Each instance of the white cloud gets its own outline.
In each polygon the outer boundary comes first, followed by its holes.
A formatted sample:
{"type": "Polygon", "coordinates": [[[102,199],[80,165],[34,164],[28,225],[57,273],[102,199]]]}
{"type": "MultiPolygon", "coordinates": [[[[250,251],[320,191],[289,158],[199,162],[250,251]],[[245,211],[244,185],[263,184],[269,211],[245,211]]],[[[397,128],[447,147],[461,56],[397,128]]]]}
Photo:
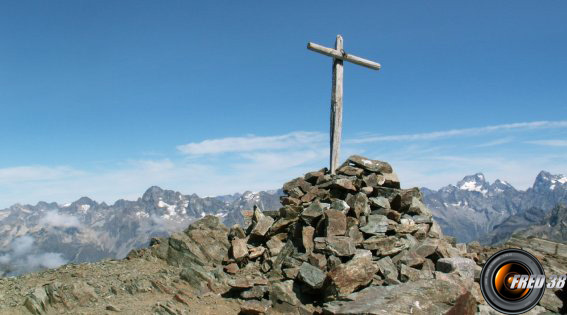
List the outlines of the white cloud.
{"type": "MultiPolygon", "coordinates": [[[[488,150],[473,154],[463,153],[457,148],[448,149],[440,154],[434,152],[421,154],[417,151],[410,155],[398,154],[388,154],[386,160],[391,163],[398,174],[403,187],[426,187],[432,189],[436,189],[450,184],[454,184],[465,176],[481,172],[492,182],[498,179],[504,180],[510,183],[517,189],[526,189],[531,187],[538,173],[543,169],[555,174],[565,173],[567,169],[567,161],[559,155],[547,154],[527,154],[507,155],[495,154],[488,150]]],[[[378,156],[368,155],[372,158],[384,158],[384,156],[378,156]]]]}
{"type": "Polygon", "coordinates": [[[0,168],[0,184],[4,183],[8,183],[32,181],[41,181],[61,179],[84,175],[84,172],[69,167],[63,166],[50,167],[44,166],[18,166],[20,167],[0,168]]]}
{"type": "Polygon", "coordinates": [[[475,145],[473,146],[479,148],[487,147],[491,147],[509,143],[513,141],[513,138],[509,137],[505,137],[505,138],[496,139],[491,141],[486,142],[475,145]]]}
{"type": "Polygon", "coordinates": [[[445,138],[481,135],[499,131],[516,130],[544,129],[553,128],[567,128],[567,121],[537,121],[535,122],[527,122],[497,125],[474,128],[453,129],[449,130],[424,133],[398,135],[382,136],[367,136],[360,139],[351,139],[346,141],[346,143],[356,144],[376,142],[407,141],[412,141],[435,140],[445,138]]]}
{"type": "MultiPolygon", "coordinates": [[[[266,137],[252,136],[212,139],[180,146],[179,150],[186,154],[183,158],[175,157],[151,160],[132,160],[91,170],[79,170],[64,166],[51,167],[18,167],[0,173],[0,209],[15,203],[35,203],[39,201],[71,202],[82,196],[87,196],[97,201],[111,203],[120,198],[135,200],[150,186],[155,185],[189,194],[196,193],[204,197],[250,190],[261,190],[279,188],[285,182],[306,172],[328,166],[328,134],[302,131],[266,137]]],[[[540,170],[547,170],[553,173],[566,173],[567,166],[564,157],[542,145],[538,150],[528,149],[522,143],[536,135],[540,138],[560,139],[556,131],[549,128],[567,128],[567,121],[522,123],[424,133],[375,137],[366,136],[361,139],[346,139],[341,149],[341,160],[354,153],[390,162],[398,173],[404,187],[421,186],[436,188],[458,181],[465,175],[481,171],[491,178],[502,178],[522,189],[528,188],[540,170]],[[508,130],[518,130],[513,136],[500,134],[508,130]],[[512,139],[514,145],[495,147],[512,139]],[[477,135],[468,139],[465,146],[459,137],[466,137],[477,135]],[[373,141],[386,141],[374,146],[373,141]],[[445,140],[452,137],[458,138],[451,141],[445,140]]],[[[63,220],[55,216],[44,221],[54,224],[63,220]]]]}
{"type": "Polygon", "coordinates": [[[328,149],[316,148],[312,150],[304,150],[293,152],[268,152],[248,153],[241,155],[247,160],[242,164],[246,169],[251,167],[250,171],[257,169],[262,171],[277,170],[284,170],[288,168],[296,167],[313,162],[322,162],[326,154],[328,154],[328,149]]]}
{"type": "Polygon", "coordinates": [[[8,275],[11,276],[33,271],[44,268],[54,268],[62,265],[67,262],[60,253],[48,252],[41,252],[35,245],[35,241],[33,237],[28,235],[24,235],[13,240],[9,247],[9,251],[0,256],[0,276],[8,275]]]}
{"type": "Polygon", "coordinates": [[[196,155],[215,154],[235,152],[246,152],[262,150],[277,150],[310,146],[323,141],[328,137],[326,134],[318,132],[311,132],[299,131],[277,136],[256,136],[252,135],[241,137],[231,137],[216,139],[205,140],[200,142],[195,142],[178,146],[177,149],[181,152],[188,155],[196,155]]]}
{"type": "Polygon", "coordinates": [[[545,140],[527,141],[526,143],[539,145],[555,147],[567,147],[567,140],[559,140],[555,139],[557,140],[545,140]]]}
{"type": "Polygon", "coordinates": [[[61,253],[48,252],[46,253],[42,253],[26,257],[26,262],[29,267],[33,267],[48,268],[50,269],[59,267],[67,262],[63,257],[61,253]]]}
{"type": "Polygon", "coordinates": [[[47,211],[44,216],[40,218],[39,223],[40,225],[54,227],[68,228],[73,227],[80,228],[81,224],[77,217],[70,215],[62,213],[58,213],[57,211],[47,211]]]}
{"type": "Polygon", "coordinates": [[[22,256],[28,253],[33,249],[34,241],[33,237],[26,235],[21,237],[14,239],[10,245],[11,250],[13,256],[18,257],[22,256]]]}

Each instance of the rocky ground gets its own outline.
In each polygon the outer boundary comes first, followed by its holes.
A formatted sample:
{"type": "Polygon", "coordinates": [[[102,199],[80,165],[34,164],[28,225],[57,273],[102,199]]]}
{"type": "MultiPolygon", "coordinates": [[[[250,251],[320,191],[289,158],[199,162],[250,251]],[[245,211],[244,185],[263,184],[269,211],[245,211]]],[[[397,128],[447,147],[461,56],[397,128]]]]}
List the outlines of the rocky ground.
{"type": "MultiPolygon", "coordinates": [[[[284,185],[283,207],[277,212],[254,211],[251,225],[247,227],[235,225],[229,229],[223,226],[217,217],[208,216],[169,238],[154,238],[149,248],[131,252],[125,260],[66,266],[57,269],[14,278],[0,279],[0,314],[320,314],[496,314],[484,301],[477,281],[483,264],[490,255],[500,249],[481,247],[478,243],[456,244],[453,238],[444,236],[427,208],[418,189],[400,189],[400,183],[389,164],[352,155],[339,169],[336,175],[331,175],[324,169],[293,180],[284,185]]],[[[567,274],[567,256],[566,245],[538,239],[524,239],[516,237],[507,246],[522,247],[533,253],[543,262],[547,274],[567,274]]],[[[548,290],[540,303],[529,314],[565,313],[567,302],[564,291],[548,290]]]]}

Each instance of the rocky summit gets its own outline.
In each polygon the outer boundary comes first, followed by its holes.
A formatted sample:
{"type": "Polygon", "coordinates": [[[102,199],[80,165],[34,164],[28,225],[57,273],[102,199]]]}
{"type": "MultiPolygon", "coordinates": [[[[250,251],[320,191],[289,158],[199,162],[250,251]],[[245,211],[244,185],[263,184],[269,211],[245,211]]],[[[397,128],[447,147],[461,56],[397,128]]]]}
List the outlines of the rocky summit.
{"type": "MultiPolygon", "coordinates": [[[[457,244],[454,238],[444,236],[429,210],[423,203],[419,189],[401,189],[399,180],[388,163],[353,155],[332,175],[325,169],[308,173],[283,185],[282,207],[277,211],[253,210],[250,225],[225,227],[216,216],[207,216],[168,238],[152,238],[149,248],[131,251],[125,259],[73,265],[23,276],[0,279],[0,314],[299,314],[495,314],[482,298],[478,282],[481,266],[499,248],[483,248],[478,243],[457,244]]],[[[566,254],[562,244],[537,239],[523,240],[514,238],[514,245],[531,251],[542,260],[545,268],[557,274],[566,274],[566,254]]],[[[529,314],[564,313],[566,303],[564,291],[550,291],[529,314]]]]}
{"type": "Polygon", "coordinates": [[[262,303],[265,311],[304,314],[320,313],[329,314],[383,314],[388,312],[423,314],[454,312],[458,314],[474,314],[477,310],[475,296],[480,297],[473,276],[481,270],[463,246],[455,247],[454,239],[444,237],[428,208],[423,203],[419,189],[400,189],[400,181],[388,163],[351,155],[337,171],[337,175],[331,175],[326,169],[308,173],[283,185],[282,208],[276,213],[263,213],[256,208],[250,227],[232,226],[229,235],[231,245],[228,259],[224,261],[225,270],[241,281],[231,282],[230,297],[244,299],[242,313],[253,313],[246,305],[262,303]],[[240,273],[246,274],[255,269],[259,278],[243,281],[240,273]],[[262,292],[249,301],[250,292],[262,292]]]}

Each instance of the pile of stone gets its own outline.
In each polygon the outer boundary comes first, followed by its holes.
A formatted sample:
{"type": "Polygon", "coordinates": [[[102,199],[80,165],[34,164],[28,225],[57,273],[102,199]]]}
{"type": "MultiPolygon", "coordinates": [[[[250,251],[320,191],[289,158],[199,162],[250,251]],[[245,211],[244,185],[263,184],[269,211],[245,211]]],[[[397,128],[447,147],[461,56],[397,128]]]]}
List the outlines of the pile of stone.
{"type": "Polygon", "coordinates": [[[357,309],[355,305],[368,307],[368,302],[358,303],[357,298],[372,296],[368,290],[378,290],[382,299],[387,298],[387,293],[396,294],[396,289],[376,289],[394,285],[397,289],[440,288],[447,292],[437,292],[435,298],[426,297],[420,304],[414,300],[408,301],[407,311],[416,308],[426,312],[447,310],[458,305],[473,305],[476,312],[476,303],[456,302],[473,287],[473,280],[480,272],[474,260],[474,254],[468,253],[465,244],[455,244],[454,239],[443,236],[440,227],[432,218],[432,214],[423,203],[419,188],[400,189],[400,181],[388,163],[352,155],[333,175],[325,169],[308,173],[285,184],[283,188],[285,194],[281,200],[283,206],[277,213],[264,213],[256,207],[249,227],[233,226],[229,232],[230,249],[229,256],[224,262],[224,270],[235,278],[229,283],[233,295],[250,302],[243,304],[243,313],[263,313],[268,307],[285,312],[347,314],[366,311],[357,309]],[[251,270],[260,270],[260,276],[250,276],[251,270]],[[403,286],[407,282],[416,282],[412,287],[403,286]],[[468,289],[463,283],[468,281],[468,289]]]}

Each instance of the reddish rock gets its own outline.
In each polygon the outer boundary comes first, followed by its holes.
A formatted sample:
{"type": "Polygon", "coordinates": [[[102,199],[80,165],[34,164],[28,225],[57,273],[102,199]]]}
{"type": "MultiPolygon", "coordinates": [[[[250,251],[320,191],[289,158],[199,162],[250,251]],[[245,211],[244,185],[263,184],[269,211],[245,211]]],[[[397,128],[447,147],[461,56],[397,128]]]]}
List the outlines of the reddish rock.
{"type": "Polygon", "coordinates": [[[227,273],[232,274],[236,274],[239,270],[239,268],[237,264],[236,263],[232,263],[224,267],[224,271],[227,273]]]}
{"type": "Polygon", "coordinates": [[[319,178],[324,176],[326,174],[322,171],[316,171],[314,172],[310,172],[306,174],[305,173],[304,179],[308,182],[312,184],[316,184],[317,183],[319,178]]]}
{"type": "Polygon", "coordinates": [[[371,250],[377,250],[378,256],[391,256],[397,254],[403,250],[409,247],[407,243],[398,238],[394,236],[382,237],[377,236],[373,236],[363,242],[363,248],[371,250]]]}
{"type": "Polygon", "coordinates": [[[273,237],[265,243],[268,248],[271,256],[277,256],[285,244],[282,241],[275,237],[273,237]]]}
{"type": "Polygon", "coordinates": [[[477,304],[474,297],[470,292],[466,292],[457,298],[454,306],[444,314],[447,315],[472,315],[476,314],[477,308],[477,304]]]}
{"type": "Polygon", "coordinates": [[[231,241],[232,249],[231,247],[233,257],[237,260],[239,260],[247,256],[248,254],[248,249],[246,244],[247,240],[245,239],[236,238],[231,241]]]}
{"type": "Polygon", "coordinates": [[[282,270],[284,275],[287,279],[295,279],[298,274],[299,270],[299,267],[292,267],[290,268],[286,268],[282,270]]]}
{"type": "Polygon", "coordinates": [[[264,254],[264,253],[266,249],[262,246],[258,246],[258,247],[251,248],[249,251],[249,258],[251,259],[255,259],[259,257],[264,254]]]}
{"type": "Polygon", "coordinates": [[[325,255],[316,253],[312,253],[308,255],[308,260],[310,264],[322,270],[326,269],[327,263],[327,261],[325,255]]]}
{"type": "Polygon", "coordinates": [[[257,301],[249,300],[251,301],[246,301],[241,304],[240,309],[240,314],[245,315],[262,315],[267,313],[270,307],[269,303],[265,301],[257,301]]]}
{"type": "Polygon", "coordinates": [[[364,240],[363,233],[359,230],[358,226],[354,225],[347,229],[346,236],[350,238],[354,241],[355,244],[361,244],[364,240]]]}
{"type": "Polygon", "coordinates": [[[267,216],[263,216],[258,219],[258,220],[251,232],[251,235],[260,236],[265,236],[267,232],[270,228],[274,222],[274,218],[267,216]]]}
{"type": "Polygon", "coordinates": [[[345,166],[341,166],[337,171],[337,174],[340,174],[350,176],[358,176],[362,175],[363,171],[363,169],[356,167],[355,167],[348,165],[343,165],[345,166]]]}
{"type": "Polygon", "coordinates": [[[314,188],[309,192],[305,194],[305,195],[301,197],[300,201],[304,203],[307,203],[313,201],[317,196],[319,192],[318,189],[314,188]]]}
{"type": "Polygon", "coordinates": [[[300,205],[302,201],[300,199],[288,196],[281,198],[281,204],[285,206],[286,205],[300,205]]]}
{"type": "Polygon", "coordinates": [[[190,305],[188,301],[184,298],[178,294],[175,294],[174,297],[175,300],[181,303],[189,306],[190,305]]]}
{"type": "Polygon", "coordinates": [[[384,184],[385,180],[384,176],[373,173],[369,175],[362,178],[365,185],[367,185],[367,187],[372,187],[370,188],[378,187],[382,186],[384,184]]]}
{"type": "Polygon", "coordinates": [[[238,278],[234,279],[230,279],[227,284],[231,287],[239,289],[246,289],[254,287],[256,285],[267,285],[268,283],[269,282],[265,279],[261,278],[250,279],[244,278],[238,278]]]}
{"type": "Polygon", "coordinates": [[[371,172],[376,172],[384,174],[385,173],[392,173],[393,169],[389,163],[377,160],[371,160],[361,156],[357,155],[351,155],[345,163],[351,163],[359,167],[371,172]]]}
{"type": "Polygon", "coordinates": [[[313,251],[314,247],[314,236],[315,228],[310,226],[304,226],[302,230],[302,243],[305,249],[306,253],[310,253],[313,251]]]}
{"type": "Polygon", "coordinates": [[[341,178],[333,180],[332,185],[333,186],[342,189],[351,191],[355,191],[357,190],[355,186],[354,185],[353,181],[345,178],[341,178]]]}
{"type": "Polygon", "coordinates": [[[326,236],[340,236],[345,235],[346,231],[347,223],[345,214],[340,211],[336,210],[324,210],[325,226],[325,230],[324,232],[326,236]]]}
{"type": "Polygon", "coordinates": [[[400,182],[396,173],[392,172],[390,173],[383,173],[384,179],[383,187],[398,188],[399,190],[400,186],[400,182]]]}
{"type": "Polygon", "coordinates": [[[333,296],[345,295],[353,292],[357,289],[366,285],[372,281],[374,275],[377,271],[377,269],[372,263],[372,254],[370,251],[362,250],[357,250],[357,254],[348,262],[340,265],[329,272],[328,277],[329,283],[326,289],[328,295],[333,296]]]}
{"type": "Polygon", "coordinates": [[[351,256],[355,254],[355,243],[351,238],[343,236],[332,236],[328,237],[318,237],[314,239],[315,246],[315,250],[329,254],[337,256],[351,256]]]}

